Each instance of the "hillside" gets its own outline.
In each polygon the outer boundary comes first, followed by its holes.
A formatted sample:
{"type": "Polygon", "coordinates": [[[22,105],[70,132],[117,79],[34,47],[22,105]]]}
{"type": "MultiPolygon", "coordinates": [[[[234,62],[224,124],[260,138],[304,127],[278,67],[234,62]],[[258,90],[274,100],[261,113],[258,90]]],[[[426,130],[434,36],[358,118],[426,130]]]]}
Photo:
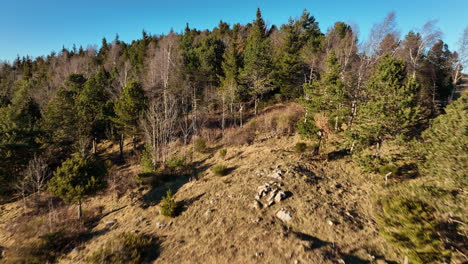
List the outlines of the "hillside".
{"type": "MultiPolygon", "coordinates": [[[[309,154],[299,154],[294,151],[294,144],[300,140],[297,136],[270,139],[247,146],[229,147],[223,160],[216,151],[220,146],[215,144],[209,154],[198,154],[195,161],[203,176],[196,180],[180,177],[154,189],[138,188],[128,190],[120,197],[112,193],[99,195],[85,202],[85,208],[100,208],[102,214],[90,232],[96,234],[89,241],[81,244],[60,259],[59,263],[86,263],[86,257],[120,232],[135,232],[154,235],[160,243],[159,255],[154,263],[369,263],[373,261],[396,260],[384,241],[379,237],[372,210],[371,194],[380,190],[384,178],[371,174],[365,174],[353,166],[348,157],[331,161],[314,157],[309,154]],[[183,211],[175,219],[159,215],[159,202],[168,187],[175,191],[176,200],[183,202],[183,211]],[[268,207],[265,196],[260,200],[266,206],[261,209],[256,206],[255,198],[259,186],[266,185],[275,186],[289,194],[285,199],[268,207]],[[209,169],[216,164],[225,164],[231,170],[227,176],[217,176],[209,169]],[[292,219],[286,223],[274,215],[283,208],[290,212],[292,219]],[[281,172],[282,178],[269,177],[273,172],[281,172]]],[[[0,215],[0,244],[7,248],[21,242],[22,237],[11,232],[11,225],[22,212],[21,201],[3,205],[0,215]]],[[[138,169],[126,166],[118,167],[116,172],[125,177],[132,177],[138,169]]],[[[6,261],[10,256],[6,250],[6,261]]]]}

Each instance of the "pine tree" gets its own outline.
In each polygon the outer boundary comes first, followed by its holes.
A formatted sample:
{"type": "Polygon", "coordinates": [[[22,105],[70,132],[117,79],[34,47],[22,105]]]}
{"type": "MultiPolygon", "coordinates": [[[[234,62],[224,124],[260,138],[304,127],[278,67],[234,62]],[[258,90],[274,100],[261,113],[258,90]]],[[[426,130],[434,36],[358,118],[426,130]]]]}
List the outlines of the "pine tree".
{"type": "Polygon", "coordinates": [[[327,114],[330,119],[335,121],[333,123],[336,131],[338,130],[339,124],[344,122],[344,119],[348,116],[350,111],[348,99],[349,97],[346,91],[345,85],[344,85],[340,76],[340,66],[334,51],[331,51],[325,62],[325,71],[320,81],[314,81],[310,84],[305,84],[304,86],[306,97],[305,104],[308,112],[313,113],[323,112],[327,114]]]}
{"type": "Polygon", "coordinates": [[[256,20],[254,21],[248,37],[244,55],[244,68],[242,72],[242,78],[245,84],[249,86],[248,89],[250,94],[253,98],[255,105],[255,114],[257,114],[258,102],[262,96],[273,89],[271,74],[272,66],[271,68],[272,63],[270,45],[264,20],[262,18],[260,9],[257,9],[256,20]]]}
{"type": "Polygon", "coordinates": [[[105,70],[101,70],[94,76],[87,80],[81,92],[77,97],[76,106],[78,117],[80,121],[79,124],[80,136],[88,138],[92,138],[93,148],[93,153],[96,153],[96,142],[98,138],[103,138],[108,119],[108,118],[105,114],[105,109],[107,101],[110,98],[107,92],[107,88],[109,85],[109,75],[105,70]]]}
{"type": "Polygon", "coordinates": [[[275,77],[275,85],[279,88],[282,95],[288,98],[294,98],[299,97],[302,93],[303,73],[304,67],[303,62],[300,56],[300,52],[303,43],[300,40],[300,27],[290,19],[289,24],[285,25],[282,29],[285,33],[284,41],[279,52],[275,57],[275,69],[274,73],[275,77]]]}
{"type": "Polygon", "coordinates": [[[100,161],[93,158],[84,158],[78,155],[74,155],[69,159],[62,163],[62,164],[54,173],[54,175],[48,183],[48,190],[53,194],[60,197],[67,203],[78,203],[78,218],[82,218],[82,211],[81,206],[83,199],[87,196],[91,195],[98,190],[104,187],[104,178],[107,173],[105,165],[100,161]]]}
{"type": "Polygon", "coordinates": [[[385,139],[396,137],[398,135],[406,135],[414,129],[420,117],[420,111],[417,105],[416,96],[419,87],[415,79],[411,77],[406,78],[406,64],[403,60],[394,58],[390,55],[386,55],[380,59],[376,69],[369,81],[369,83],[365,89],[367,100],[360,105],[357,123],[353,128],[350,134],[352,139],[361,147],[377,144],[379,147],[385,139]]]}
{"type": "Polygon", "coordinates": [[[120,155],[123,156],[123,139],[124,135],[130,136],[132,137],[133,149],[135,150],[136,137],[138,130],[138,123],[140,118],[144,112],[147,107],[147,98],[145,94],[143,89],[139,83],[134,81],[129,83],[124,89],[119,99],[115,102],[114,109],[116,117],[112,119],[116,124],[119,129],[121,134],[120,145],[120,155]]]}

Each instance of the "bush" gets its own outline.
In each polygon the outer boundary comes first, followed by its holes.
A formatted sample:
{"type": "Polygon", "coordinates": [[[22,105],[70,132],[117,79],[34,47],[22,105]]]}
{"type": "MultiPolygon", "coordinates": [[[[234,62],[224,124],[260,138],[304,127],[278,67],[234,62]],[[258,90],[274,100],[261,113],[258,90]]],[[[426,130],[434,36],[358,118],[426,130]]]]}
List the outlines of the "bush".
{"type": "Polygon", "coordinates": [[[317,134],[319,130],[315,124],[316,123],[312,120],[309,120],[309,122],[304,122],[304,120],[298,120],[300,121],[296,122],[296,128],[298,133],[302,138],[307,139],[313,139],[317,138],[317,134]]]}
{"type": "Polygon", "coordinates": [[[438,225],[434,217],[434,209],[428,205],[421,201],[394,195],[382,199],[379,203],[380,211],[377,215],[377,222],[379,226],[380,232],[385,239],[404,253],[409,258],[411,263],[433,263],[438,262],[449,256],[450,252],[444,248],[444,244],[438,234],[436,229],[438,225]]]}
{"type": "Polygon", "coordinates": [[[398,174],[399,169],[396,165],[392,163],[388,163],[388,164],[381,166],[379,169],[380,174],[385,175],[391,172],[391,176],[392,174],[393,176],[398,174]]]}
{"type": "Polygon", "coordinates": [[[145,173],[154,172],[154,171],[156,167],[154,163],[153,162],[151,150],[151,146],[147,145],[145,145],[145,149],[143,151],[141,158],[140,164],[143,168],[145,173]]]}
{"type": "Polygon", "coordinates": [[[194,145],[194,150],[199,153],[206,153],[207,151],[206,141],[203,139],[199,138],[195,140],[194,145]]]}
{"type": "Polygon", "coordinates": [[[179,203],[175,201],[174,196],[171,189],[169,189],[164,197],[162,198],[160,207],[161,213],[162,215],[170,217],[174,217],[177,215],[179,207],[179,203]]]}
{"type": "Polygon", "coordinates": [[[217,176],[224,176],[228,174],[228,168],[224,165],[215,165],[212,169],[213,173],[217,176]]]}
{"type": "Polygon", "coordinates": [[[219,153],[220,156],[223,160],[225,158],[227,153],[227,149],[225,148],[221,149],[220,148],[219,153]]]}
{"type": "Polygon", "coordinates": [[[295,152],[300,153],[302,153],[306,151],[308,146],[307,145],[307,144],[303,142],[300,142],[296,143],[296,144],[294,148],[295,152]]]}
{"type": "Polygon", "coordinates": [[[353,160],[364,170],[362,171],[374,173],[378,172],[381,167],[386,163],[383,159],[374,155],[362,152],[353,155],[353,160]]]}
{"type": "Polygon", "coordinates": [[[129,233],[121,233],[112,240],[107,242],[101,249],[96,251],[88,258],[88,262],[98,264],[108,264],[129,263],[136,264],[151,261],[157,255],[158,248],[153,238],[147,236],[129,233]]]}

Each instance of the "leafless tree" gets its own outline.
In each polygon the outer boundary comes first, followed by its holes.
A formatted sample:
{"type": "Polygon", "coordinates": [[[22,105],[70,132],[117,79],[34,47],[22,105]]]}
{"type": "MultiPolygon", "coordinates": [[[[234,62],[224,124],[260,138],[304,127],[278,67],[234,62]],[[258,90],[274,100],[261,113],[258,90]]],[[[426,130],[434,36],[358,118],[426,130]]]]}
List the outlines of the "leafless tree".
{"type": "MultiPolygon", "coordinates": [[[[468,67],[468,27],[465,27],[465,28],[462,35],[459,40],[458,47],[457,55],[458,55],[454,60],[453,72],[452,73],[453,85],[455,86],[458,82],[460,79],[462,75],[461,74],[462,69],[467,69],[468,67]]],[[[453,97],[453,92],[452,94],[452,99],[453,97]]],[[[454,88],[453,91],[455,90],[454,88]]]]}
{"type": "Polygon", "coordinates": [[[165,161],[167,156],[168,146],[170,142],[172,142],[175,136],[176,128],[176,121],[178,113],[178,103],[174,96],[170,94],[167,94],[166,102],[156,99],[152,100],[143,120],[142,125],[145,133],[146,141],[151,145],[152,159],[153,164],[155,164],[159,161],[165,161]]]}
{"type": "Polygon", "coordinates": [[[418,31],[416,39],[406,39],[404,44],[405,46],[405,52],[408,54],[405,54],[411,67],[412,73],[413,78],[416,77],[416,73],[419,68],[419,63],[422,57],[426,53],[428,48],[431,47],[441,38],[442,34],[440,30],[436,26],[437,20],[431,20],[424,24],[422,28],[418,31]]]}
{"type": "Polygon", "coordinates": [[[25,200],[28,195],[33,194],[37,194],[44,189],[46,182],[50,175],[50,171],[47,164],[44,159],[35,155],[29,162],[22,174],[23,178],[16,184],[16,189],[21,193],[24,203],[25,207],[25,200]]]}

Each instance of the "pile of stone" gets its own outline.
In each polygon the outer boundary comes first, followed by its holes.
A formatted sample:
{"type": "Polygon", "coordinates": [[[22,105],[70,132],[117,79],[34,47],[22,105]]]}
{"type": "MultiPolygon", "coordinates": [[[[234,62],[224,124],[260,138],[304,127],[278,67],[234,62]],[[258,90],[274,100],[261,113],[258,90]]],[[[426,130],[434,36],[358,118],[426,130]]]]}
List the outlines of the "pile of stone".
{"type": "Polygon", "coordinates": [[[257,193],[255,196],[254,206],[260,209],[264,207],[268,207],[274,204],[275,202],[278,203],[283,200],[288,196],[286,192],[282,190],[281,190],[280,186],[283,184],[272,181],[270,181],[270,182],[260,186],[257,189],[257,193]],[[264,203],[262,199],[266,201],[264,203]]]}

